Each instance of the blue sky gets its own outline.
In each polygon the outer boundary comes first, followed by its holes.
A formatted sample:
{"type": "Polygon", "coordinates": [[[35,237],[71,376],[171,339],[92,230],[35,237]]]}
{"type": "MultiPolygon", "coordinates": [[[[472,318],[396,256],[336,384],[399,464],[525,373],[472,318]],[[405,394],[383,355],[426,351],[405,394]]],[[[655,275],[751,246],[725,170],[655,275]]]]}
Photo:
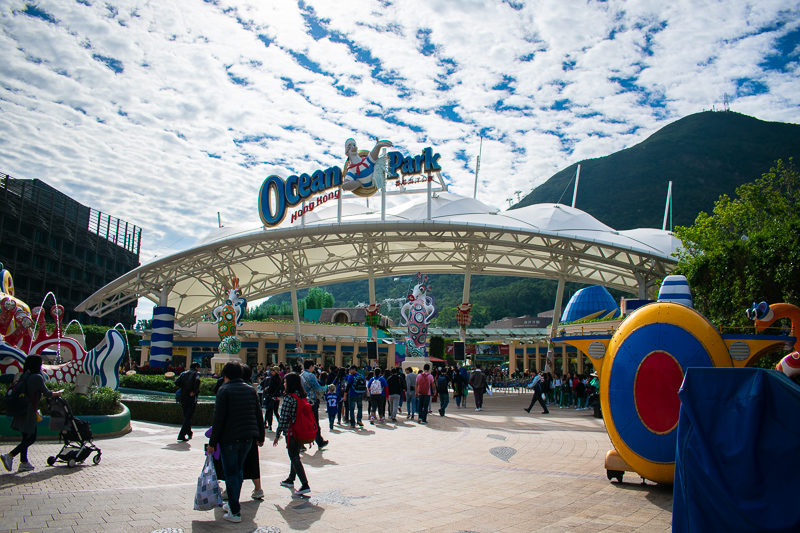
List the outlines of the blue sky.
{"type": "Polygon", "coordinates": [[[343,163],[345,138],[354,137],[364,149],[376,138],[386,138],[411,155],[433,145],[453,192],[471,196],[480,135],[484,137],[478,199],[504,209],[514,190],[525,194],[559,170],[581,159],[603,156],[637,143],[671,121],[721,104],[727,93],[733,110],[767,120],[800,123],[800,8],[795,0],[641,2],[503,1],[361,1],[357,2],[178,0],[168,2],[73,0],[27,2],[0,0],[0,171],[18,178],[40,178],[87,205],[143,227],[142,261],[184,249],[216,228],[218,210],[225,225],[258,225],[257,192],[266,176],[307,172],[343,163]]]}

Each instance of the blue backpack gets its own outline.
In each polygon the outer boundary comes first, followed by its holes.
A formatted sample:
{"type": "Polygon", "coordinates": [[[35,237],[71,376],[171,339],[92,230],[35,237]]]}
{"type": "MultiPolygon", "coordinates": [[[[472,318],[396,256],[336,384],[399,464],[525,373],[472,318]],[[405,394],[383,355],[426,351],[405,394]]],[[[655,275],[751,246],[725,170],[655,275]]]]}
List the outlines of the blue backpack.
{"type": "Polygon", "coordinates": [[[352,387],[354,392],[358,394],[363,394],[367,391],[366,381],[364,377],[360,374],[356,374],[353,383],[352,387]]]}

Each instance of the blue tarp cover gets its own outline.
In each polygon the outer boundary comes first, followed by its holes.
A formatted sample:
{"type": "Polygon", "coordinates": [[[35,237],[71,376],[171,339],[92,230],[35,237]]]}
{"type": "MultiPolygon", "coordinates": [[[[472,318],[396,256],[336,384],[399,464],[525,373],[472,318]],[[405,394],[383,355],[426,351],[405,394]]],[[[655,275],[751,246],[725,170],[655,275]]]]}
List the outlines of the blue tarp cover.
{"type": "Polygon", "coordinates": [[[689,532],[800,531],[800,504],[797,499],[800,489],[800,387],[778,371],[749,368],[696,368],[688,368],[679,394],[681,406],[677,437],[673,507],[673,532],[689,532]]]}

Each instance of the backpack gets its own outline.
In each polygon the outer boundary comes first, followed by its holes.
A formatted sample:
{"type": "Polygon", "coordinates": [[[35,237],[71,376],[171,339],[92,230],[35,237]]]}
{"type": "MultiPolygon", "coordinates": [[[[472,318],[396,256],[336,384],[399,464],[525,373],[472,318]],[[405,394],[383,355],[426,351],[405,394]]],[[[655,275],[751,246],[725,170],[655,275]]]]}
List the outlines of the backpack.
{"type": "Polygon", "coordinates": [[[444,374],[440,374],[437,380],[437,384],[436,388],[438,393],[443,394],[449,393],[448,392],[447,378],[444,374]]]}
{"type": "Polygon", "coordinates": [[[383,387],[381,382],[379,378],[374,378],[370,384],[369,388],[370,390],[370,394],[379,396],[383,394],[383,387]]]}
{"type": "Polygon", "coordinates": [[[196,372],[189,370],[185,371],[176,379],[175,384],[177,388],[175,395],[175,402],[180,403],[182,397],[189,397],[189,392],[196,392],[197,387],[196,386],[199,378],[196,372]]]}
{"type": "Polygon", "coordinates": [[[27,379],[30,374],[28,374],[20,379],[17,383],[7,389],[5,397],[6,415],[15,418],[25,416],[29,402],[25,394],[27,379]]]}
{"type": "Polygon", "coordinates": [[[308,444],[315,441],[319,427],[315,419],[311,405],[306,398],[300,398],[295,394],[290,394],[297,402],[295,421],[289,428],[289,433],[299,444],[308,444]]]}
{"type": "Polygon", "coordinates": [[[354,392],[358,394],[362,394],[366,392],[366,382],[364,377],[359,374],[356,374],[353,383],[352,387],[354,392]]]}

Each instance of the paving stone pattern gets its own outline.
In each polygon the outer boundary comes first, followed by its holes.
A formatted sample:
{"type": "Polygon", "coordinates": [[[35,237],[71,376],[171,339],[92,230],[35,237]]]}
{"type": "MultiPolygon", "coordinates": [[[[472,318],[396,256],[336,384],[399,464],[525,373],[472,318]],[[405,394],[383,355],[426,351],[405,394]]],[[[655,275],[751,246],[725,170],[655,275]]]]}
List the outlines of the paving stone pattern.
{"type": "MultiPolygon", "coordinates": [[[[277,532],[468,532],[646,532],[671,530],[672,487],[641,483],[639,476],[627,472],[623,485],[608,482],[602,463],[611,445],[601,420],[593,418],[590,412],[553,408],[550,415],[528,414],[521,409],[529,404],[529,395],[499,394],[486,398],[483,411],[450,407],[445,417],[437,416],[435,403],[427,427],[398,416],[398,423],[372,424],[361,430],[337,427],[333,432],[322,431],[331,444],[321,451],[314,447],[302,456],[312,489],[311,498],[293,499],[289,489],[278,486],[290,470],[284,444],[272,448],[270,440],[259,450],[264,501],[250,500],[253,484],[246,479],[242,492],[242,524],[223,522],[222,510],[192,511],[195,487],[204,462],[202,427],[194,428],[195,438],[187,443],[176,442],[178,426],[133,422],[133,432],[121,437],[94,441],[103,451],[100,465],[46,467],[46,458],[61,449],[55,441],[36,442],[29,455],[37,470],[25,474],[8,473],[0,467],[0,531],[53,532],[277,532]]],[[[0,452],[8,452],[15,442],[0,443],[0,452]]]]}

